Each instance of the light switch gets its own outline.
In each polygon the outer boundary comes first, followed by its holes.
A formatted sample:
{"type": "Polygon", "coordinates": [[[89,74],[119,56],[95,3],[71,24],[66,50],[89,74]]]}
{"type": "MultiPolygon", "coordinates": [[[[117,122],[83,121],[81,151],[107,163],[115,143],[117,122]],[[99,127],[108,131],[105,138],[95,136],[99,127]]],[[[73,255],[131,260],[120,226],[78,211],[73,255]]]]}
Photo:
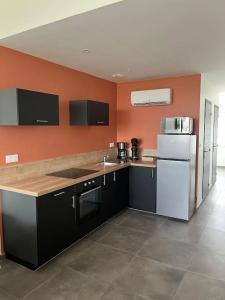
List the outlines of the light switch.
{"type": "Polygon", "coordinates": [[[7,155],[5,156],[5,160],[6,164],[16,162],[18,162],[19,158],[18,154],[14,154],[12,155],[7,155]]]}
{"type": "Polygon", "coordinates": [[[112,142],[110,143],[109,144],[109,148],[112,148],[116,145],[114,144],[116,143],[112,142]]]}

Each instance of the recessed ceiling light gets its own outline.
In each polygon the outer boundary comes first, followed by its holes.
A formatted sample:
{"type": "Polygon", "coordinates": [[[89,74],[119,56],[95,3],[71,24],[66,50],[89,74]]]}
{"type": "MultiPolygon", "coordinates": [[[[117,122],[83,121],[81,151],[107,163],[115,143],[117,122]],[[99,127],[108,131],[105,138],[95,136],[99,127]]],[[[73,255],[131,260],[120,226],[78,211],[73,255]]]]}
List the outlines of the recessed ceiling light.
{"type": "Polygon", "coordinates": [[[114,78],[119,78],[124,77],[124,74],[118,73],[114,74],[111,76],[114,78]]]}
{"type": "Polygon", "coordinates": [[[80,52],[88,54],[91,52],[89,49],[84,49],[80,52]]]}

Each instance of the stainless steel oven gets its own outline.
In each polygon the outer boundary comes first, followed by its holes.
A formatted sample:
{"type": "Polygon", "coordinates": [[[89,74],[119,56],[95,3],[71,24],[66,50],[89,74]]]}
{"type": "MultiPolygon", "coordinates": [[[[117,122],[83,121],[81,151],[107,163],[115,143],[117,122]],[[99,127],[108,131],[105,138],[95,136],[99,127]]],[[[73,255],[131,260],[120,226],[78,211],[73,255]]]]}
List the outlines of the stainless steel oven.
{"type": "Polygon", "coordinates": [[[77,221],[79,224],[83,223],[87,220],[96,217],[96,215],[100,214],[101,206],[101,180],[100,178],[97,178],[78,184],[76,190],[77,208],[77,221]]]}

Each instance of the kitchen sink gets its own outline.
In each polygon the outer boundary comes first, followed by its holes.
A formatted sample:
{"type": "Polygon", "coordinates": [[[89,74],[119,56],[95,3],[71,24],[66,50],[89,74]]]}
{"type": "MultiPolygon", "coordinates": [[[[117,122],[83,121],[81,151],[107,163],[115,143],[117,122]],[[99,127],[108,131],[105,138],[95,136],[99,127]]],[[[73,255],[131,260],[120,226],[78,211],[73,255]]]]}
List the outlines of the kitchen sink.
{"type": "Polygon", "coordinates": [[[113,166],[118,165],[118,163],[112,162],[101,162],[96,165],[109,166],[113,166]]]}

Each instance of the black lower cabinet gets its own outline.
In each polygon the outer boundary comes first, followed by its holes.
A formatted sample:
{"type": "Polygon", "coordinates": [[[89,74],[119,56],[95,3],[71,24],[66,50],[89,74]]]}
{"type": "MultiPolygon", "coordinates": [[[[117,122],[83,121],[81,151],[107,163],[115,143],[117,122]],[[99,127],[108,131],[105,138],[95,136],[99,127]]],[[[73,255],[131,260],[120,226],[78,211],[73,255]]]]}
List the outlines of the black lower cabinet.
{"type": "Polygon", "coordinates": [[[115,172],[111,173],[109,173],[105,175],[103,175],[102,180],[102,195],[101,214],[101,221],[103,222],[112,217],[115,213],[115,207],[116,191],[115,176],[115,172]]]}
{"type": "Polygon", "coordinates": [[[125,168],[117,171],[116,172],[116,212],[118,212],[123,209],[129,206],[129,168],[125,168]]]}
{"type": "Polygon", "coordinates": [[[89,232],[94,229],[129,205],[129,168],[127,167],[117,171],[109,173],[103,176],[94,178],[87,183],[84,182],[38,197],[31,196],[7,191],[3,191],[3,218],[4,238],[6,257],[18,262],[34,270],[58,254],[77,240],[85,235],[89,232]]]}
{"type": "Polygon", "coordinates": [[[78,236],[78,232],[77,227],[75,221],[75,207],[74,188],[71,187],[37,198],[37,209],[38,221],[37,227],[38,243],[38,250],[39,264],[41,264],[53,257],[59,253],[74,242],[78,236]]]}
{"type": "Polygon", "coordinates": [[[132,166],[130,169],[130,191],[129,204],[131,208],[137,209],[141,210],[155,213],[156,211],[156,168],[132,166]]]}
{"type": "Polygon", "coordinates": [[[128,206],[129,200],[129,168],[125,168],[114,172],[107,174],[102,177],[102,209],[101,216],[102,222],[103,222],[110,218],[117,213],[123,209],[128,206]]]}
{"type": "Polygon", "coordinates": [[[56,255],[75,241],[77,236],[75,220],[74,195],[74,187],[70,187],[40,197],[36,197],[10,192],[3,192],[3,219],[4,237],[6,256],[32,269],[36,269],[36,268],[56,255]]]}

